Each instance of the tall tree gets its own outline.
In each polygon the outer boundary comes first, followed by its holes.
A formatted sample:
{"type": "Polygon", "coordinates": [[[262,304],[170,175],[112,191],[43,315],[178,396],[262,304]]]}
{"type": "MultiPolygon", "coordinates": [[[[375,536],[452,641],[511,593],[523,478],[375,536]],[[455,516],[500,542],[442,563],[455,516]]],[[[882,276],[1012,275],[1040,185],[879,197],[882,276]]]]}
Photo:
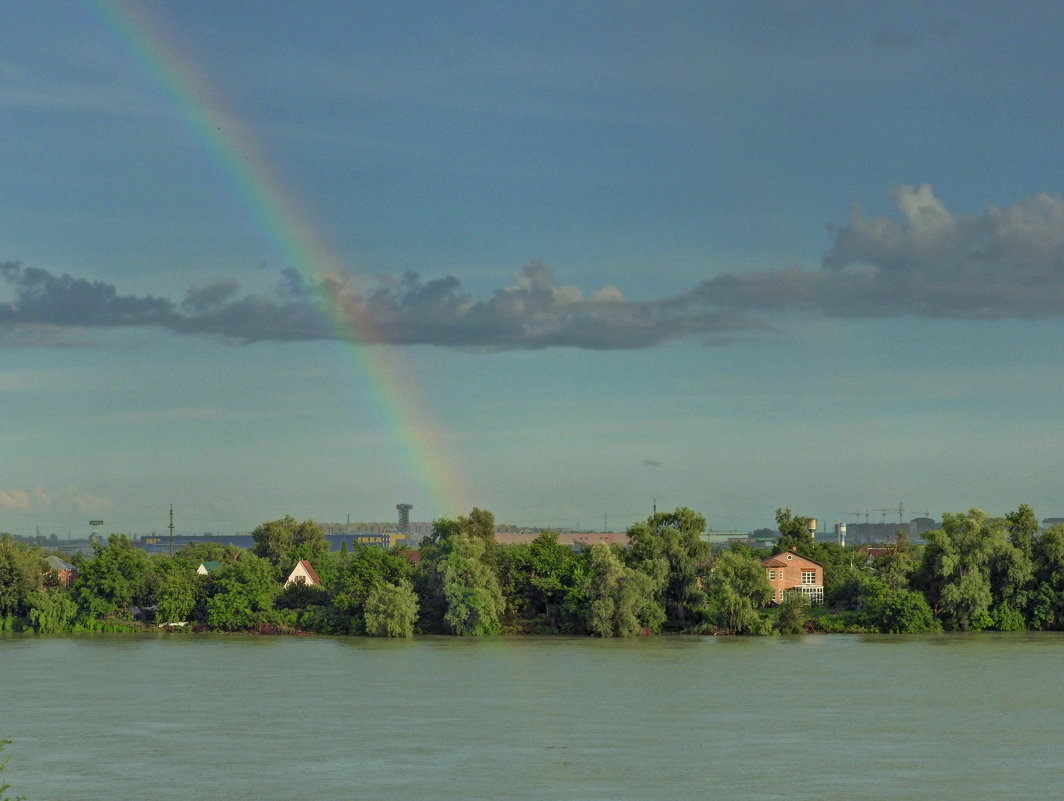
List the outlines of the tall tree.
{"type": "Polygon", "coordinates": [[[332,604],[339,613],[347,619],[349,630],[353,633],[360,633],[364,630],[366,603],[374,589],[385,584],[397,586],[409,581],[413,573],[413,566],[402,553],[364,545],[356,544],[346,559],[340,563],[328,587],[332,594],[332,604]]]}
{"type": "Polygon", "coordinates": [[[974,509],[965,514],[944,514],[941,529],[926,533],[927,542],[920,567],[913,575],[914,586],[921,590],[938,618],[947,629],[964,631],[985,629],[993,624],[992,610],[994,599],[990,565],[993,558],[1007,543],[1002,521],[991,521],[982,510],[974,509]]]}
{"type": "Polygon", "coordinates": [[[321,569],[327,568],[328,557],[330,546],[321,527],[311,520],[298,522],[290,516],[262,523],[252,533],[255,542],[252,551],[255,555],[269,560],[281,573],[291,570],[300,560],[305,559],[312,563],[321,576],[321,569]]]}
{"type": "Polygon", "coordinates": [[[18,617],[24,616],[28,610],[28,598],[30,594],[41,587],[45,570],[44,556],[38,547],[25,545],[6,534],[0,536],[0,617],[11,615],[18,617]]]}
{"type": "Polygon", "coordinates": [[[777,546],[780,551],[792,549],[813,559],[812,553],[816,544],[814,535],[809,527],[813,518],[793,514],[789,507],[777,508],[776,515],[777,528],[780,534],[777,546]]]}
{"type": "Polygon", "coordinates": [[[587,627],[591,633],[604,637],[631,637],[645,630],[655,632],[661,629],[665,616],[659,598],[661,582],[640,569],[628,567],[612,548],[601,541],[592,546],[586,575],[584,581],[584,594],[587,605],[587,627]]]}
{"type": "Polygon", "coordinates": [[[721,553],[713,564],[708,578],[707,595],[708,622],[712,627],[739,634],[766,633],[766,624],[760,610],[772,600],[773,592],[760,559],[741,550],[730,549],[721,553]]]}
{"type": "Polygon", "coordinates": [[[382,582],[375,585],[369,594],[364,605],[364,625],[366,633],[372,636],[395,638],[412,636],[418,606],[416,596],[409,581],[402,580],[397,584],[382,582]]]}
{"type": "Polygon", "coordinates": [[[709,545],[701,538],[706,529],[706,521],[703,516],[686,507],[679,507],[672,512],[657,513],[627,529],[630,542],[628,553],[629,564],[641,568],[650,575],[655,571],[654,562],[663,562],[666,566],[660,600],[666,611],[668,621],[676,627],[681,628],[693,620],[697,611],[704,605],[705,595],[702,586],[708,567],[709,545]]]}
{"type": "Polygon", "coordinates": [[[157,582],[153,564],[146,552],[136,547],[124,535],[110,534],[106,546],[98,542],[93,542],[93,557],[76,562],[78,569],[77,576],[71,588],[72,595],[84,615],[90,619],[99,619],[124,614],[134,605],[142,607],[153,605],[156,599],[157,582]]]}
{"type": "Polygon", "coordinates": [[[434,568],[440,580],[439,584],[446,607],[442,621],[452,632],[461,636],[480,636],[500,633],[505,602],[494,569],[484,561],[485,543],[481,538],[459,534],[446,538],[441,544],[439,557],[434,568]]]}
{"type": "Polygon", "coordinates": [[[223,564],[219,571],[211,577],[215,590],[207,602],[207,622],[211,627],[228,631],[238,631],[251,629],[268,618],[281,587],[277,579],[274,566],[267,560],[246,552],[239,560],[223,564]]]}

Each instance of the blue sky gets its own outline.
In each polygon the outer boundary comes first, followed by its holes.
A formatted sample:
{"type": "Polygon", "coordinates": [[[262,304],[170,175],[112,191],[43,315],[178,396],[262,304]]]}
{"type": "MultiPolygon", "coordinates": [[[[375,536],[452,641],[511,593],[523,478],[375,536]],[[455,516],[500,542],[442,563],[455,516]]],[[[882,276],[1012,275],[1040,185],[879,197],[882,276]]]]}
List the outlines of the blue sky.
{"type": "Polygon", "coordinates": [[[705,514],[716,531],[768,526],[778,505],[836,523],[904,503],[907,516],[980,507],[996,515],[1028,502],[1041,517],[1064,515],[1059,399],[1064,389],[1064,149],[1060,148],[1064,21],[1057,3],[339,3],[56,3],[45,0],[0,9],[0,403],[0,530],[85,535],[91,517],[120,532],[163,531],[172,502],[180,532],[237,531],[285,514],[325,521],[395,519],[395,503],[412,502],[418,521],[488,507],[501,522],[619,529],[659,508],[687,505],[705,514]],[[146,55],[162,42],[202,79],[198,100],[222,110],[340,263],[330,268],[331,301],[323,300],[322,274],[293,263],[146,55]],[[404,371],[419,417],[404,424],[436,433],[436,456],[406,446],[359,348],[404,371]],[[147,19],[160,39],[131,42],[116,21],[147,19]],[[354,346],[336,335],[337,314],[374,341],[354,346]],[[465,497],[439,492],[444,470],[462,478],[465,497]]]}

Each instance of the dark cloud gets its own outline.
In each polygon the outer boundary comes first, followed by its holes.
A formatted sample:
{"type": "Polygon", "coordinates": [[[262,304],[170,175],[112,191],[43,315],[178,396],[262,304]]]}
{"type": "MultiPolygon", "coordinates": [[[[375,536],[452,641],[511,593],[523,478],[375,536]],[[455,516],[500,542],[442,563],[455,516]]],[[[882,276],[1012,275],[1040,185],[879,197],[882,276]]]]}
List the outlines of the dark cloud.
{"type": "Polygon", "coordinates": [[[631,302],[609,285],[587,296],[577,288],[558,284],[548,266],[536,262],[523,267],[511,284],[480,300],[468,294],[454,276],[427,280],[412,272],[361,290],[353,277],[337,275],[313,284],[294,271],[286,271],[272,293],[241,294],[235,282],[223,281],[189,289],[179,304],[163,297],[121,295],[113,284],[61,275],[11,262],[0,264],[0,278],[12,289],[13,299],[0,303],[0,345],[33,341],[35,332],[129,326],[152,326],[188,335],[212,335],[238,342],[348,338],[367,343],[418,344],[493,350],[568,347],[603,350],[645,348],[690,337],[717,344],[744,336],[789,313],[859,317],[890,316],[973,319],[1058,317],[1064,315],[1064,200],[1044,194],[973,216],[952,214],[927,186],[898,188],[893,195],[901,217],[868,219],[856,210],[848,223],[833,229],[834,242],[819,271],[799,269],[725,274],[712,278],[677,296],[631,302]]]}

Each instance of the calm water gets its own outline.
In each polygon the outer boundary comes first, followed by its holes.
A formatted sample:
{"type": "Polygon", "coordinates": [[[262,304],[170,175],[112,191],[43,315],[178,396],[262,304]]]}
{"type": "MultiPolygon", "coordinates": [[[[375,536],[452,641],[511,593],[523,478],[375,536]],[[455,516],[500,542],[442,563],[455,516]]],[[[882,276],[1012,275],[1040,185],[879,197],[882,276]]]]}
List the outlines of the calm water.
{"type": "Polygon", "coordinates": [[[398,643],[363,639],[108,635],[58,638],[0,637],[0,738],[12,739],[6,781],[29,801],[83,801],[359,799],[720,799],[1011,799],[1064,798],[1064,694],[1061,690],[1064,637],[1055,635],[997,635],[920,637],[656,638],[635,640],[430,638],[398,643]]]}

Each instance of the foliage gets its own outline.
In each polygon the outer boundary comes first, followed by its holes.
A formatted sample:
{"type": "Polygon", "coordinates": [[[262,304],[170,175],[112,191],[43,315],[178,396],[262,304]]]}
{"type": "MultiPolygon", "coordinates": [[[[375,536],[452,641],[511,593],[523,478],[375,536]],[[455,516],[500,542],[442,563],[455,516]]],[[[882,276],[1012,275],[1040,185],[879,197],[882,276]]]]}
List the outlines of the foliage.
{"type": "Polygon", "coordinates": [[[861,592],[861,616],[864,622],[869,628],[884,633],[916,633],[938,631],[942,628],[935,618],[929,605],[921,594],[912,590],[893,586],[880,579],[871,578],[863,584],[861,592]]]}
{"type": "Polygon", "coordinates": [[[27,597],[41,587],[45,568],[44,555],[37,547],[24,544],[6,534],[0,536],[0,618],[7,615],[24,616],[27,611],[27,597]]]}
{"type": "Polygon", "coordinates": [[[668,621],[676,627],[681,628],[690,622],[704,605],[706,597],[702,587],[708,564],[710,546],[700,538],[706,528],[705,518],[688,508],[680,507],[671,512],[656,513],[643,522],[632,526],[627,531],[631,544],[628,553],[629,564],[653,575],[658,569],[656,563],[664,563],[665,567],[659,601],[666,611],[668,621]]]}
{"type": "Polygon", "coordinates": [[[319,571],[327,564],[330,547],[321,527],[309,519],[299,523],[289,515],[278,520],[262,523],[252,533],[255,543],[252,551],[255,555],[268,560],[280,571],[288,571],[302,559],[307,559],[319,571]]]}
{"type": "Polygon", "coordinates": [[[608,545],[599,541],[591,547],[587,573],[584,580],[588,631],[602,637],[630,637],[645,631],[658,632],[666,616],[659,600],[661,582],[640,569],[628,567],[608,545]]]}
{"type": "Polygon", "coordinates": [[[228,631],[248,630],[255,628],[258,623],[270,620],[269,613],[273,611],[274,602],[281,589],[270,561],[246,552],[241,559],[225,564],[213,577],[214,591],[207,602],[207,622],[211,627],[228,631]]]}
{"type": "Polygon", "coordinates": [[[707,583],[707,622],[711,628],[741,634],[765,633],[766,624],[760,610],[772,600],[773,592],[759,559],[739,551],[730,549],[721,553],[713,564],[707,583]]]}
{"type": "Polygon", "coordinates": [[[496,575],[490,566],[483,561],[486,546],[481,538],[458,534],[449,537],[441,543],[440,556],[434,567],[440,581],[440,589],[446,605],[443,621],[450,631],[460,636],[480,636],[500,633],[505,602],[496,575]]]}
{"type": "Polygon", "coordinates": [[[93,557],[80,561],[75,581],[70,590],[80,610],[88,619],[98,619],[121,615],[128,616],[130,608],[135,605],[142,607],[153,605],[155,599],[156,579],[152,561],[146,552],[136,547],[123,535],[111,534],[106,546],[93,541],[93,557]]]}
{"type": "Polygon", "coordinates": [[[341,560],[330,585],[332,605],[345,620],[346,630],[355,633],[364,631],[366,601],[373,589],[382,584],[397,585],[410,580],[413,574],[413,566],[401,551],[389,550],[357,544],[347,556],[341,560]]]}
{"type": "Polygon", "coordinates": [[[364,604],[365,630],[368,635],[380,637],[410,637],[413,633],[414,623],[417,617],[418,605],[416,596],[409,581],[403,580],[396,584],[383,582],[376,585],[369,594],[364,604]]]}
{"type": "Polygon", "coordinates": [[[65,590],[57,588],[49,590],[43,589],[30,593],[27,599],[29,607],[28,616],[35,631],[41,634],[51,634],[65,632],[77,614],[77,605],[65,590]]]}
{"type": "Polygon", "coordinates": [[[913,584],[923,592],[936,616],[948,630],[984,630],[994,622],[990,612],[997,594],[998,600],[1006,602],[1018,594],[1029,579],[1024,577],[1030,572],[1025,563],[1025,557],[1007,539],[1003,521],[990,519],[981,510],[973,509],[965,514],[944,514],[942,529],[927,533],[928,542],[919,568],[913,576],[913,584]]]}
{"type": "Polygon", "coordinates": [[[510,545],[500,549],[497,561],[500,584],[507,599],[508,610],[513,614],[521,615],[538,622],[541,630],[566,631],[582,628],[579,609],[582,605],[581,585],[583,580],[586,558],[573,552],[570,547],[560,544],[556,532],[543,532],[530,543],[510,545]]]}
{"type": "Polygon", "coordinates": [[[789,507],[784,507],[776,509],[776,521],[780,537],[777,543],[778,552],[793,549],[809,557],[816,545],[815,538],[809,526],[813,518],[794,515],[789,507]]]}
{"type": "Polygon", "coordinates": [[[797,634],[805,631],[810,603],[806,595],[797,591],[790,591],[785,593],[779,606],[776,621],[776,628],[782,634],[797,634]]]}
{"type": "MultiPolygon", "coordinates": [[[[6,791],[10,788],[11,784],[4,782],[0,782],[0,801],[23,801],[23,796],[12,797],[5,795],[6,791]]],[[[6,770],[8,757],[0,758],[0,774],[6,770]]],[[[5,746],[12,742],[9,740],[4,739],[0,741],[0,753],[4,750],[5,746]]]]}

